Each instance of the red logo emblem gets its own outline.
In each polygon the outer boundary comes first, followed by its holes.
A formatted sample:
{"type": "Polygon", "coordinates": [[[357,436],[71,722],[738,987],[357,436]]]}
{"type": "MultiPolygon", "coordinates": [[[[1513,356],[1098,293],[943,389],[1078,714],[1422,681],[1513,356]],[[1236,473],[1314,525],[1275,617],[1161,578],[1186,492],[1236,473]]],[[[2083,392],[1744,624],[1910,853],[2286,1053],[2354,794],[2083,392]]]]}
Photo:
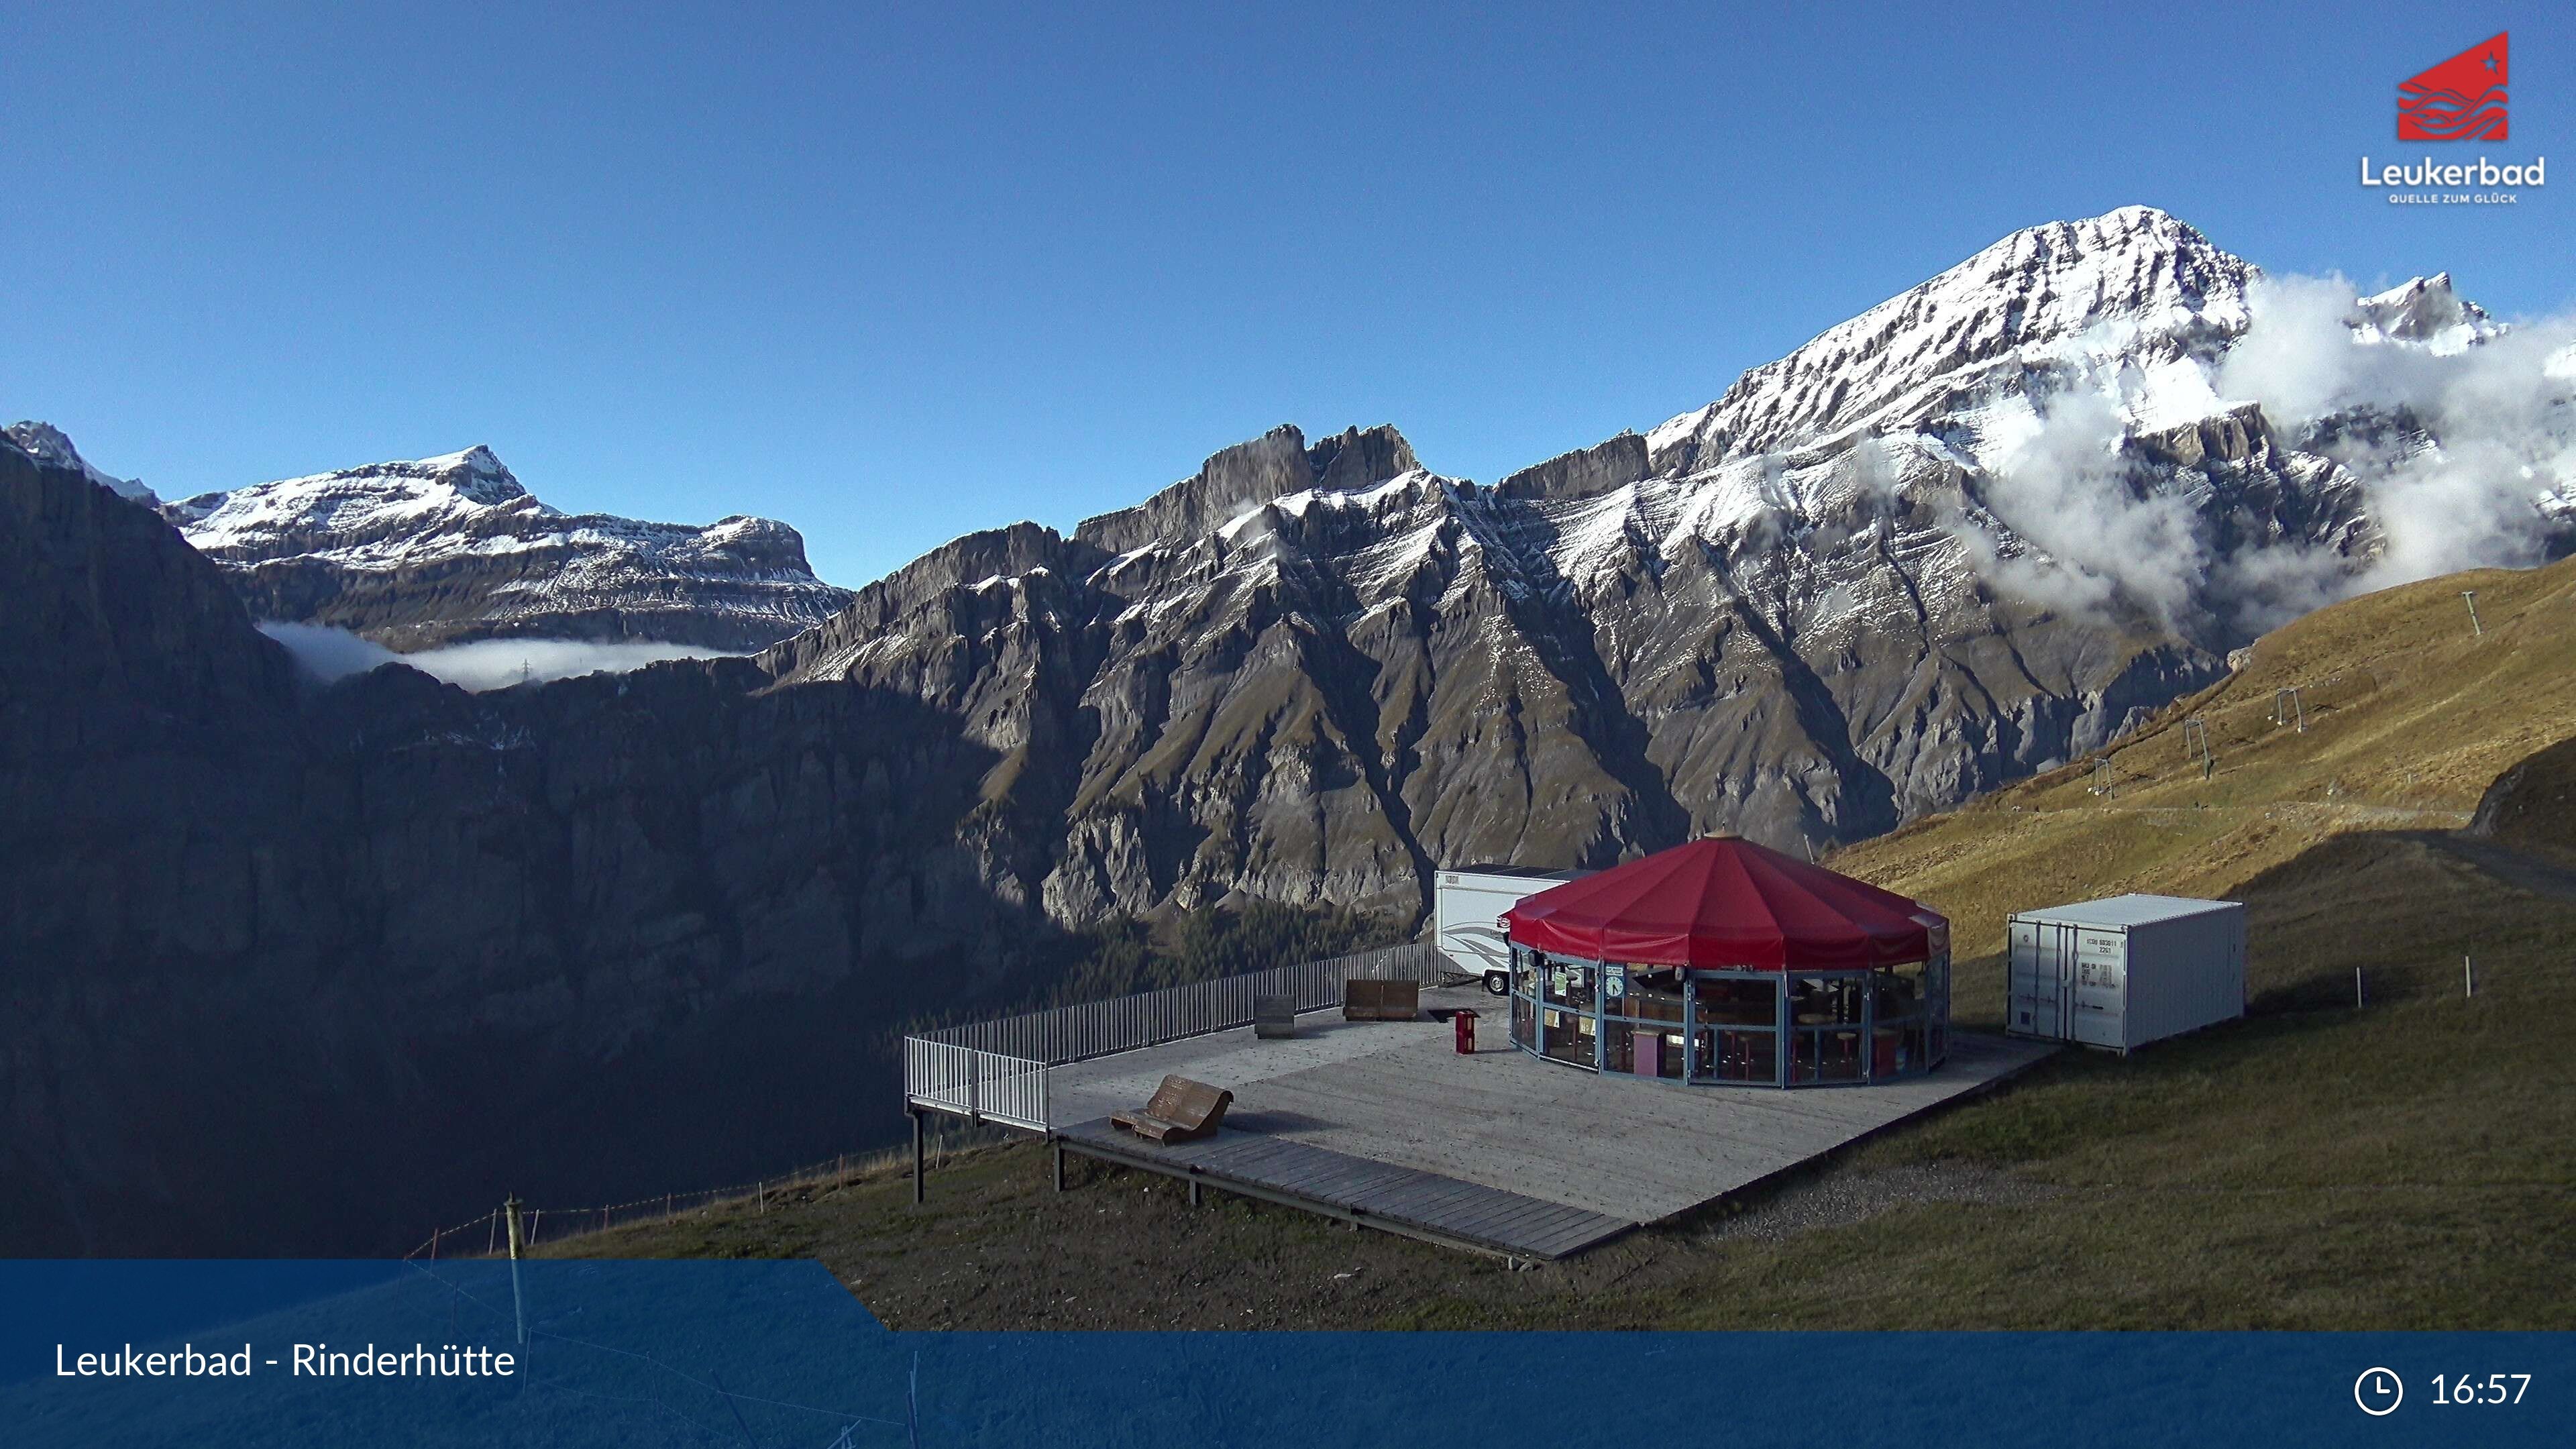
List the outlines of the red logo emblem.
{"type": "Polygon", "coordinates": [[[2507,86],[2509,80],[2508,33],[2502,33],[2408,79],[2399,86],[2397,134],[2400,141],[2502,141],[2508,139],[2507,86]]]}

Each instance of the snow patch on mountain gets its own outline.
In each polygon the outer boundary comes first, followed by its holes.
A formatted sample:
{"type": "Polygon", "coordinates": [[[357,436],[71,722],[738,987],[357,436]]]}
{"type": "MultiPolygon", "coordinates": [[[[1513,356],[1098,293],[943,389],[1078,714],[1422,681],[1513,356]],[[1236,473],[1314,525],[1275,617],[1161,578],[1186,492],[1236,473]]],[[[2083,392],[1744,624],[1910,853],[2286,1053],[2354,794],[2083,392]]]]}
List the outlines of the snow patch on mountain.
{"type": "Polygon", "coordinates": [[[656,523],[600,514],[570,515],[538,501],[487,446],[434,457],[375,464],[200,495],[163,508],[193,545],[228,569],[260,617],[351,628],[393,648],[415,649],[491,636],[650,640],[727,650],[759,648],[827,618],[852,596],[813,577],[796,530],[770,520],[735,515],[705,526],[656,523]]]}
{"type": "Polygon", "coordinates": [[[35,420],[22,420],[4,430],[7,441],[39,463],[80,473],[92,483],[149,506],[157,506],[159,501],[154,493],[138,479],[117,478],[102,471],[83,458],[67,435],[49,423],[35,420]]]}

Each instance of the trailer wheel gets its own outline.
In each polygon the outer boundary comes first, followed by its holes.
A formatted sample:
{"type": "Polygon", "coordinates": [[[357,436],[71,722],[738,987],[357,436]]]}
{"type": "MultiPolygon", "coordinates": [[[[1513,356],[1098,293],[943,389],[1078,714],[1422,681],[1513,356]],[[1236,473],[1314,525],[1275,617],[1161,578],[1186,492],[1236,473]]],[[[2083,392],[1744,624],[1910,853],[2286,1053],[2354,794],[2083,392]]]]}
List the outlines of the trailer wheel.
{"type": "Polygon", "coordinates": [[[1507,974],[1502,972],[1487,972],[1483,979],[1485,988],[1489,994],[1498,997],[1509,994],[1509,979],[1507,974]]]}

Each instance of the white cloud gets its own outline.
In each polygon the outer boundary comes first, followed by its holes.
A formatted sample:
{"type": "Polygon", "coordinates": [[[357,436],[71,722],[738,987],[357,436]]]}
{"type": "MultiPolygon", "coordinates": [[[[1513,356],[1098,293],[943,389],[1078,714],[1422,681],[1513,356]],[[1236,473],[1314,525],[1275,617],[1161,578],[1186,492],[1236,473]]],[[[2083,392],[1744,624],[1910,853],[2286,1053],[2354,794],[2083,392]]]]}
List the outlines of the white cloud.
{"type": "Polygon", "coordinates": [[[2191,500],[2176,493],[2138,491],[2117,448],[2126,428],[2115,403],[2099,393],[2075,392],[2052,399],[2037,428],[1989,464],[1984,502],[2012,528],[2046,555],[1994,558],[1998,585],[2065,612],[2098,612],[2122,594],[2153,613],[2170,630],[2186,622],[2211,567],[2191,500]]]}
{"type": "Polygon", "coordinates": [[[725,657],[725,651],[657,641],[604,642],[536,639],[502,639],[478,641],[400,654],[341,628],[274,622],[260,624],[261,631],[285,646],[307,672],[326,683],[393,663],[405,664],[473,692],[606,672],[628,672],[668,659],[725,657]]]}
{"type": "Polygon", "coordinates": [[[2335,453],[2363,484],[2367,509],[2382,531],[2385,547],[2373,564],[2350,581],[2344,593],[2384,587],[2471,567],[2540,562],[2546,544],[2542,496],[2576,488],[2576,408],[2565,363],[2576,340],[2576,316],[2523,322],[2470,346],[2424,346],[2394,341],[2373,325],[2354,325],[2364,314],[2355,288],[2340,276],[2266,278],[2251,291],[2252,324],[2220,368],[2219,383],[2229,395],[2257,400],[2277,428],[2291,429],[2339,411],[2359,408],[2385,417],[2404,412],[2440,441],[2432,448],[2395,435],[2344,444],[2335,453]]]}
{"type": "Polygon", "coordinates": [[[1998,587],[2064,611],[2102,613],[2119,600],[2143,607],[2171,629],[2216,615],[2234,628],[2258,632],[2352,594],[2472,567],[2542,562],[2555,528],[2576,520],[2576,316],[2524,321],[2507,328],[2472,322],[2436,290],[2406,309],[2368,302],[2341,276],[2260,278],[2249,292],[2249,327],[2209,373],[2215,399],[2257,402],[2278,437],[2293,444],[2315,423],[2328,423],[2323,451],[2348,472],[2378,537],[2374,555],[2360,557],[2289,538],[2255,539],[2221,555],[2188,471],[2174,480],[2184,491],[2159,491],[2118,452],[2130,424],[2113,395],[2080,387],[2043,399],[2044,411],[1990,425],[1980,491],[1990,512],[2034,551],[2025,553],[1991,539],[1970,539],[1972,556],[1998,587]]]}

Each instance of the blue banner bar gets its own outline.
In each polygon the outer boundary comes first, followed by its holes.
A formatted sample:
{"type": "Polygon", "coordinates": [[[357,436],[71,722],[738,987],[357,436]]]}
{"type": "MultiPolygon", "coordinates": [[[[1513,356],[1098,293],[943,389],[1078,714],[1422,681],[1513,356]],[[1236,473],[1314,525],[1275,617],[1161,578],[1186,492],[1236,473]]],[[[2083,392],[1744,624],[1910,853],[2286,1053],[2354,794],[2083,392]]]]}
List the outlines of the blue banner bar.
{"type": "Polygon", "coordinates": [[[889,1333],[817,1264],[774,1262],[525,1263],[516,1300],[509,1264],[0,1262],[0,1442],[14,1446],[663,1445],[1532,1445],[1817,1446],[2566,1445],[2576,1336],[2560,1334],[2050,1333],[889,1333]]]}

